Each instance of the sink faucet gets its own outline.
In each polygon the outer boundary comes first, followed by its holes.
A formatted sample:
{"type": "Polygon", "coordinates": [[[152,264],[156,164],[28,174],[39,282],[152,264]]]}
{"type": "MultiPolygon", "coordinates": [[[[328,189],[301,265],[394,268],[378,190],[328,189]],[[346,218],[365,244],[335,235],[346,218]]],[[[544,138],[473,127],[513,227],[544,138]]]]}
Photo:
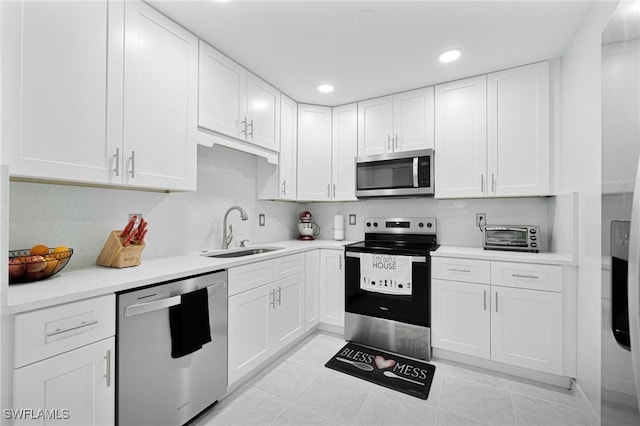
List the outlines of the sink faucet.
{"type": "Polygon", "coordinates": [[[241,216],[241,220],[247,220],[248,216],[246,212],[242,207],[238,206],[231,206],[226,212],[224,216],[223,227],[224,227],[223,236],[223,249],[228,249],[230,244],[233,239],[232,226],[229,224],[227,228],[227,221],[229,213],[233,210],[238,210],[241,216]]]}

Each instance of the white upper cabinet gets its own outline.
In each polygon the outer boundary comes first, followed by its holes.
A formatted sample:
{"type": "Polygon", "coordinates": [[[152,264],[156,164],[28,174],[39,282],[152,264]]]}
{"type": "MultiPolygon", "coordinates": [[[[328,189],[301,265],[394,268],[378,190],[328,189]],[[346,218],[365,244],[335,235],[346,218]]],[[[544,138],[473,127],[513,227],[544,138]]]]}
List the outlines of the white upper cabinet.
{"type": "MultiPolygon", "coordinates": [[[[201,40],[200,47],[198,122],[199,128],[223,135],[248,143],[271,152],[278,152],[280,145],[280,92],[275,88],[251,73],[201,40]]],[[[259,154],[243,145],[234,145],[232,140],[231,147],[259,154]]],[[[204,144],[212,145],[210,138],[205,138],[204,144]]],[[[230,141],[218,140],[221,143],[226,144],[230,141]]]]}
{"type": "Polygon", "coordinates": [[[331,165],[332,161],[332,108],[312,105],[298,104],[298,192],[297,199],[303,201],[327,201],[331,199],[332,191],[331,185],[332,173],[331,165]]]}
{"type": "Polygon", "coordinates": [[[296,102],[283,94],[280,98],[280,145],[278,165],[269,164],[266,160],[258,159],[257,164],[257,177],[256,182],[258,199],[279,200],[296,200],[297,194],[297,150],[298,106],[296,102]]]}
{"type": "Polygon", "coordinates": [[[337,201],[341,201],[356,200],[355,193],[355,158],[357,155],[357,105],[356,103],[333,108],[332,131],[332,200],[337,201]]]}
{"type": "Polygon", "coordinates": [[[435,86],[436,107],[435,114],[436,119],[435,162],[435,189],[437,197],[476,197],[484,194],[486,187],[486,75],[435,86]]]}
{"type": "Polygon", "coordinates": [[[121,185],[172,190],[195,189],[196,147],[193,133],[196,125],[197,67],[197,38],[141,2],[109,2],[105,1],[56,3],[24,1],[7,3],[3,6],[2,29],[3,73],[2,122],[3,156],[10,167],[10,176],[74,182],[121,185]]]}
{"type": "Polygon", "coordinates": [[[549,62],[543,62],[490,74],[487,81],[488,105],[487,115],[488,149],[488,177],[491,185],[487,188],[491,195],[506,196],[546,195],[550,193],[550,176],[549,159],[550,141],[549,72],[549,62]]]}
{"type": "Polygon", "coordinates": [[[535,64],[436,86],[436,137],[435,141],[436,163],[436,198],[443,198],[550,195],[550,154],[549,63],[543,62],[535,64]]]}
{"type": "Polygon", "coordinates": [[[11,176],[71,181],[111,183],[115,166],[112,156],[121,145],[123,8],[123,4],[110,4],[106,1],[78,2],[40,2],[22,1],[3,3],[2,25],[2,120],[3,162],[9,163],[11,176]]]}
{"type": "Polygon", "coordinates": [[[195,126],[197,114],[197,82],[198,42],[196,37],[142,2],[126,2],[124,90],[124,133],[123,150],[124,180],[126,184],[136,186],[196,190],[197,146],[195,139],[195,126]]]}
{"type": "Polygon", "coordinates": [[[358,103],[358,155],[373,155],[393,152],[433,148],[434,142],[434,90],[432,86],[388,96],[364,101],[358,103]]]}
{"type": "Polygon", "coordinates": [[[240,125],[246,113],[246,85],[247,71],[241,66],[200,40],[199,82],[198,113],[198,125],[203,128],[237,138],[245,138],[243,132],[245,127],[240,125]]]}

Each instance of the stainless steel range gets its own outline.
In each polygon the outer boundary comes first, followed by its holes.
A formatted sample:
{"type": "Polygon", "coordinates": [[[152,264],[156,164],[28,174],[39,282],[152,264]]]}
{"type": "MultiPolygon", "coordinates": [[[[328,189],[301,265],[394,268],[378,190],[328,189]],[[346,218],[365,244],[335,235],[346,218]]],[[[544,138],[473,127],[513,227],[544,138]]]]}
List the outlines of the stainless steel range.
{"type": "Polygon", "coordinates": [[[365,218],[365,240],[345,246],[345,336],[347,340],[414,357],[429,360],[431,356],[430,331],[430,252],[437,249],[436,218],[365,218]]]}

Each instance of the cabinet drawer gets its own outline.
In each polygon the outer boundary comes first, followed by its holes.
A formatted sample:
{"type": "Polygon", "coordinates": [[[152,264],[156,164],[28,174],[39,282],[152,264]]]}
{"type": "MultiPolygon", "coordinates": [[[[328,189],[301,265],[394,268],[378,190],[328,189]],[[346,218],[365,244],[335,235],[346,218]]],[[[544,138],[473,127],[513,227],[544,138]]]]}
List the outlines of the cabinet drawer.
{"type": "Polygon", "coordinates": [[[432,271],[432,278],[448,280],[469,282],[489,284],[491,276],[490,271],[490,262],[482,260],[434,257],[431,259],[432,271]]]}
{"type": "Polygon", "coordinates": [[[231,296],[252,289],[271,282],[274,280],[274,260],[267,260],[265,261],[257,262],[237,267],[231,268],[228,271],[229,292],[228,295],[231,296]]]}
{"type": "Polygon", "coordinates": [[[305,272],[305,257],[304,253],[300,253],[294,255],[286,256],[274,259],[274,281],[278,280],[294,275],[305,272]]]}
{"type": "Polygon", "coordinates": [[[547,265],[505,262],[501,262],[491,261],[491,285],[510,287],[558,292],[562,292],[562,267],[554,265],[547,265]]]}
{"type": "Polygon", "coordinates": [[[14,369],[115,335],[115,294],[100,297],[15,315],[13,331],[14,347],[14,369]]]}

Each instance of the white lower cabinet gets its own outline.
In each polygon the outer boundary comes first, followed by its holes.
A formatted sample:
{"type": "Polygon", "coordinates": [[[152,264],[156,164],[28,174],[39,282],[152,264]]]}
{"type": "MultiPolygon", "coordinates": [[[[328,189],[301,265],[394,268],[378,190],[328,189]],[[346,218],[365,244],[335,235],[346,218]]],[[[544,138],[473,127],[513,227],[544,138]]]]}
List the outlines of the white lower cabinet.
{"type": "Polygon", "coordinates": [[[563,374],[563,314],[562,267],[558,266],[433,257],[432,262],[432,343],[433,347],[558,375],[563,374]],[[464,277],[453,276],[448,271],[472,271],[471,266],[479,267],[483,262],[486,270],[491,269],[491,279],[487,274],[477,275],[474,282],[464,281],[464,277]]]}
{"type": "Polygon", "coordinates": [[[335,326],[344,327],[345,300],[344,251],[340,251],[327,249],[322,249],[320,255],[320,264],[321,268],[320,273],[320,322],[335,326]]]}
{"type": "MultiPolygon", "coordinates": [[[[288,269],[297,273],[275,281],[271,278],[268,283],[258,283],[254,288],[232,295],[228,302],[229,327],[228,332],[228,379],[230,385],[258,366],[284,347],[302,335],[305,329],[305,277],[304,270],[288,269]]],[[[230,269],[229,289],[239,287],[233,277],[247,275],[234,273],[230,271],[252,268],[252,264],[230,269]]],[[[259,263],[287,264],[286,259],[296,260],[305,255],[294,255],[259,263]]]]}
{"type": "Polygon", "coordinates": [[[490,285],[432,279],[432,345],[436,347],[483,358],[490,359],[490,308],[487,300],[490,295],[490,285]]]}
{"type": "Polygon", "coordinates": [[[113,425],[115,421],[115,337],[111,338],[76,349],[15,370],[13,376],[13,406],[15,410],[34,409],[32,415],[16,416],[13,425],[37,425],[50,424],[50,420],[57,419],[65,425],[87,426],[100,425],[113,425]]]}
{"type": "Polygon", "coordinates": [[[305,297],[306,301],[305,318],[305,330],[308,330],[318,324],[320,319],[320,289],[321,285],[320,270],[320,250],[314,250],[309,252],[305,253],[305,297]]]}
{"type": "Polygon", "coordinates": [[[14,357],[13,364],[12,404],[14,425],[44,425],[55,421],[68,425],[88,426],[99,425],[114,425],[115,418],[115,295],[109,295],[19,314],[14,317],[13,334],[14,357]]]}

